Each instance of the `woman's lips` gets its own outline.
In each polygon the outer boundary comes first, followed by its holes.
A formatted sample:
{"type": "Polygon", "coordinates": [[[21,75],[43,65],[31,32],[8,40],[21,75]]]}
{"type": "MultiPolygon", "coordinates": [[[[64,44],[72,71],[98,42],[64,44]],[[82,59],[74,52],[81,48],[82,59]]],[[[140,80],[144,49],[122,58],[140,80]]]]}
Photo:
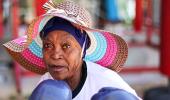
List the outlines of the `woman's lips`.
{"type": "Polygon", "coordinates": [[[56,72],[59,72],[65,69],[65,67],[60,65],[53,65],[49,67],[51,68],[49,69],[51,69],[56,72]]]}

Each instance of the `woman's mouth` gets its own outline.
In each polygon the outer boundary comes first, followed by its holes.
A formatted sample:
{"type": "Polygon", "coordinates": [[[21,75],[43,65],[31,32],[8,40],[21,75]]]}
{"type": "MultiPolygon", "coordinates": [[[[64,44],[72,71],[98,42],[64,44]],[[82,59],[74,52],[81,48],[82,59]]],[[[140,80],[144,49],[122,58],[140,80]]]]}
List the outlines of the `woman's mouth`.
{"type": "Polygon", "coordinates": [[[59,65],[53,65],[49,66],[51,70],[56,72],[60,72],[66,68],[66,67],[59,65]]]}

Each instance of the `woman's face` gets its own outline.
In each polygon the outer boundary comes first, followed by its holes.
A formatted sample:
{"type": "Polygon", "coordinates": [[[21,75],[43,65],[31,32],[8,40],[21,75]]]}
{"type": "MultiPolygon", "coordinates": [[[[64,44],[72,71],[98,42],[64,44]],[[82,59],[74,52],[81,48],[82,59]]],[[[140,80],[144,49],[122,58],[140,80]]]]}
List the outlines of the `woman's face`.
{"type": "Polygon", "coordinates": [[[49,72],[52,76],[54,79],[61,80],[69,79],[70,78],[75,76],[78,71],[80,71],[81,68],[80,67],[82,63],[81,52],[81,48],[79,44],[74,37],[67,32],[58,30],[57,31],[53,31],[49,33],[48,34],[43,40],[43,59],[46,65],[49,72]]]}

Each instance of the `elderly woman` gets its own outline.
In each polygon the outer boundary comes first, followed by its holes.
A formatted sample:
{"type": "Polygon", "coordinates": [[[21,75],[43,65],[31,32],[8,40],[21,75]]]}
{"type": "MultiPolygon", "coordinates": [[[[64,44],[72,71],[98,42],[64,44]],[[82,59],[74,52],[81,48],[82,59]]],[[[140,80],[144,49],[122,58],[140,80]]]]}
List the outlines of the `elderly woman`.
{"type": "Polygon", "coordinates": [[[22,66],[31,71],[40,74],[44,74],[41,78],[40,83],[45,80],[51,79],[54,80],[61,80],[66,82],[69,86],[72,92],[72,96],[73,100],[90,100],[98,91],[104,87],[110,87],[123,90],[133,95],[136,99],[140,99],[135,92],[117,73],[121,68],[127,57],[127,46],[124,40],[120,37],[112,33],[103,30],[93,29],[91,27],[92,22],[87,11],[83,8],[71,1],[63,0],[51,0],[45,3],[43,7],[48,11],[43,15],[35,19],[29,26],[27,31],[27,35],[14,40],[4,44],[7,50],[22,66]]]}

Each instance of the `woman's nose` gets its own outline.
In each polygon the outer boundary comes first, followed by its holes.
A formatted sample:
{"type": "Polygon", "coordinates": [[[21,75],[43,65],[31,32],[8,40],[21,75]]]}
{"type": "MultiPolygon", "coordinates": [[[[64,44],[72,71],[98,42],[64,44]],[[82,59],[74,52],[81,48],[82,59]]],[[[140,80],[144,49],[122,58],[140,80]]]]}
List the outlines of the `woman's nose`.
{"type": "Polygon", "coordinates": [[[55,48],[52,54],[52,58],[55,59],[61,59],[63,56],[62,50],[59,46],[58,48],[55,48]]]}

